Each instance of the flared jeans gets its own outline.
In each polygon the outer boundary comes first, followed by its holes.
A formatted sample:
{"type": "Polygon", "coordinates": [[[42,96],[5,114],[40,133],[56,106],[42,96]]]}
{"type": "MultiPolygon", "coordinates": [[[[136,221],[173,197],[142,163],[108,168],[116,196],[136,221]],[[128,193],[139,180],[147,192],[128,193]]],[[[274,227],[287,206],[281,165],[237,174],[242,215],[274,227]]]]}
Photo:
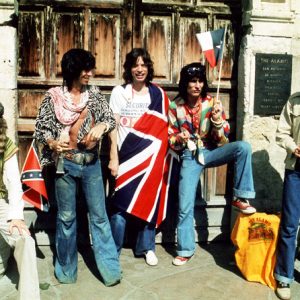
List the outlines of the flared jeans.
{"type": "Polygon", "coordinates": [[[83,193],[87,203],[89,218],[89,223],[93,246],[93,251],[98,269],[105,285],[109,286],[114,284],[121,279],[121,274],[118,254],[113,238],[109,221],[107,216],[105,204],[105,199],[100,162],[96,157],[92,162],[83,165],[64,159],[64,174],[56,176],[56,195],[58,210],[57,216],[55,274],[58,280],[63,283],[72,283],[76,281],[77,277],[77,262],[78,258],[77,249],[77,243],[76,198],[78,185],[81,185],[83,193]]]}
{"type": "Polygon", "coordinates": [[[277,249],[277,254],[275,270],[275,276],[276,280],[286,283],[291,283],[294,278],[294,267],[296,243],[300,214],[300,172],[286,169],[285,173],[283,189],[283,195],[282,204],[281,217],[277,249]]]}
{"type": "Polygon", "coordinates": [[[197,156],[187,149],[183,153],[181,157],[182,165],[181,165],[179,181],[179,208],[177,230],[177,255],[185,257],[189,257],[193,255],[195,251],[194,211],[196,192],[200,176],[204,168],[211,167],[216,167],[230,162],[234,162],[234,185],[233,194],[237,197],[250,199],[255,197],[252,170],[252,153],[250,144],[243,141],[239,141],[230,143],[214,149],[207,149],[205,148],[201,150],[204,158],[204,164],[199,163],[197,156]]]}

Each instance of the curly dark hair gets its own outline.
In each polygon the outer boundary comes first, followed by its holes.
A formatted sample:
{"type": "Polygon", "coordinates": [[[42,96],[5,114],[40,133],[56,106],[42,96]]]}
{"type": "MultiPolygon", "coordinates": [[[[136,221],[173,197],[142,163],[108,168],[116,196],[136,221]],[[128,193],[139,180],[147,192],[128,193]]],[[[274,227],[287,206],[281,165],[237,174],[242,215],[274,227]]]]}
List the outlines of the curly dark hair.
{"type": "Polygon", "coordinates": [[[5,147],[7,136],[6,137],[7,125],[6,121],[3,117],[4,111],[4,107],[0,101],[0,153],[3,153],[5,151],[5,147]]]}
{"type": "Polygon", "coordinates": [[[123,78],[124,79],[126,84],[131,83],[133,82],[133,78],[131,72],[132,67],[136,64],[138,57],[142,57],[144,63],[148,68],[148,74],[146,78],[146,84],[149,84],[150,81],[152,81],[154,73],[153,65],[153,61],[152,61],[149,53],[143,48],[133,48],[132,51],[127,54],[125,62],[123,66],[124,69],[123,78]]]}
{"type": "Polygon", "coordinates": [[[89,71],[95,68],[95,58],[92,53],[83,49],[77,48],[73,48],[66,52],[63,56],[61,63],[62,72],[63,80],[63,85],[66,85],[70,89],[74,81],[74,80],[78,79],[82,71],[89,71]]]}
{"type": "Polygon", "coordinates": [[[198,78],[202,83],[203,81],[204,85],[201,92],[201,97],[204,98],[206,97],[208,89],[208,85],[206,76],[206,72],[205,65],[204,67],[201,63],[195,62],[184,66],[181,70],[180,75],[179,88],[178,86],[179,93],[176,98],[180,97],[187,101],[187,91],[188,83],[194,78],[198,78]]]}

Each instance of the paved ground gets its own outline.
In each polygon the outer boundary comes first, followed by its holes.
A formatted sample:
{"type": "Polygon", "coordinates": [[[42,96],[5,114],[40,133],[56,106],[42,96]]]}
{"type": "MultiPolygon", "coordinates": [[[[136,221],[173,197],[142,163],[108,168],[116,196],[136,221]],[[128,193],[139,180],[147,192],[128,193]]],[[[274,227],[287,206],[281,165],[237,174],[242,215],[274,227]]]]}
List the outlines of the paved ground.
{"type": "MultiPolygon", "coordinates": [[[[277,299],[273,291],[268,287],[258,283],[247,282],[241,275],[233,262],[233,249],[231,245],[222,243],[198,245],[195,257],[187,265],[179,267],[173,266],[171,262],[174,252],[174,246],[165,247],[158,245],[156,250],[159,260],[159,265],[155,267],[146,266],[143,258],[134,258],[131,250],[123,249],[121,257],[121,263],[123,271],[123,279],[120,285],[108,288],[99,281],[91,253],[87,248],[79,257],[78,274],[78,280],[76,284],[66,285],[59,284],[53,275],[52,250],[48,247],[40,247],[38,253],[38,264],[40,283],[49,284],[48,290],[41,290],[41,300],[72,300],[113,300],[117,299],[128,300],[170,300],[176,299],[190,300],[194,299],[217,300],[239,299],[246,300],[268,300],[277,299]]],[[[16,285],[18,278],[15,263],[11,260],[7,275],[0,280],[0,299],[11,300],[17,299],[16,285]]],[[[296,280],[292,286],[293,299],[300,299],[300,273],[296,272],[296,280]]],[[[296,261],[296,266],[300,271],[300,262],[296,261]]]]}

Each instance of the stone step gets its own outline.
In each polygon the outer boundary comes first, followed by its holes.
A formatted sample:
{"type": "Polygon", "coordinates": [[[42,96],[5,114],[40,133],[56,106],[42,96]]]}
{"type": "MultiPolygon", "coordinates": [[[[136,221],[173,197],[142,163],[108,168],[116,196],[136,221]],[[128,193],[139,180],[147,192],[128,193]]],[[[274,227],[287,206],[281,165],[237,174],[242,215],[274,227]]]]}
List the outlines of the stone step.
{"type": "MultiPolygon", "coordinates": [[[[224,240],[228,240],[231,225],[230,223],[231,207],[227,205],[227,206],[205,205],[197,204],[195,207],[195,217],[194,221],[195,229],[195,235],[196,241],[203,242],[203,241],[224,240]]],[[[27,225],[31,228],[31,231],[35,234],[36,240],[38,245],[50,245],[53,241],[55,229],[55,213],[38,212],[30,208],[26,208],[24,212],[27,225]]],[[[158,230],[156,238],[156,243],[167,243],[176,241],[176,219],[177,221],[176,211],[173,211],[158,230]]],[[[86,220],[82,217],[79,222],[86,225],[86,220]]]]}

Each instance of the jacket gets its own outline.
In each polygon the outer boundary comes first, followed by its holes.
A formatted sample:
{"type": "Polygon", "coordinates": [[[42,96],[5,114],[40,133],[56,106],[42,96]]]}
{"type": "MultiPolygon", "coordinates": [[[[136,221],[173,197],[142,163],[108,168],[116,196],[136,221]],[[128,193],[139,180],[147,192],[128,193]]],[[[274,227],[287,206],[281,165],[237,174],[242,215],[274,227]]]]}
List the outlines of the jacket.
{"type": "Polygon", "coordinates": [[[294,170],[295,167],[296,157],[293,153],[294,151],[300,143],[300,92],[296,92],[290,96],[281,113],[276,134],[276,141],[279,146],[283,147],[287,151],[287,155],[285,161],[285,165],[286,169],[294,170]]]}
{"type": "Polygon", "coordinates": [[[211,113],[214,103],[214,99],[212,96],[208,95],[201,100],[200,125],[200,130],[196,131],[193,127],[191,117],[187,111],[184,99],[180,98],[173,100],[170,104],[168,116],[169,120],[169,144],[172,149],[178,152],[183,150],[187,147],[186,143],[178,139],[178,134],[184,131],[188,131],[195,140],[197,148],[216,146],[220,146],[229,142],[228,137],[230,129],[229,124],[226,120],[224,109],[222,112],[223,123],[217,127],[212,123],[211,118],[212,114],[211,113]]]}

